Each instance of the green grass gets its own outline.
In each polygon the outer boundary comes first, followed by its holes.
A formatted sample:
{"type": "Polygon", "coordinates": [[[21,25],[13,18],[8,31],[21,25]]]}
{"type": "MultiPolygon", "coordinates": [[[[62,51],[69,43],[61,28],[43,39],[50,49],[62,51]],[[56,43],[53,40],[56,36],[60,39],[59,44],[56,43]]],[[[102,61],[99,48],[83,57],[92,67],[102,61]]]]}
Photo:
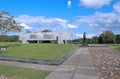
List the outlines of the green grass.
{"type": "Polygon", "coordinates": [[[19,42],[0,42],[0,47],[11,47],[23,45],[19,42]]]}
{"type": "Polygon", "coordinates": [[[36,70],[27,68],[23,68],[11,66],[4,65],[0,65],[0,77],[1,75],[11,79],[45,79],[46,75],[47,77],[50,72],[48,71],[36,70]]]}
{"type": "Polygon", "coordinates": [[[117,49],[120,53],[120,44],[116,44],[117,48],[118,47],[117,49]]]}
{"type": "Polygon", "coordinates": [[[6,53],[4,53],[0,54],[0,56],[15,57],[20,58],[24,58],[39,59],[52,60],[56,60],[64,56],[76,48],[78,47],[72,45],[66,44],[68,45],[62,44],[22,44],[18,46],[11,46],[7,48],[6,53]]]}

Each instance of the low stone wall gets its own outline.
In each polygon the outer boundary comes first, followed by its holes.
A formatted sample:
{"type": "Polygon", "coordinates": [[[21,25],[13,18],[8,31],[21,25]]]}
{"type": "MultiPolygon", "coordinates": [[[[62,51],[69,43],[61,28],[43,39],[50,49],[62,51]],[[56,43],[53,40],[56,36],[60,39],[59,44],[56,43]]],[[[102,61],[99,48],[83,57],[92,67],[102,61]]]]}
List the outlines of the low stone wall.
{"type": "Polygon", "coordinates": [[[73,54],[78,50],[77,49],[73,50],[73,51],[69,53],[65,56],[57,60],[45,60],[35,59],[21,58],[14,58],[10,57],[0,56],[0,60],[13,61],[19,62],[23,62],[32,63],[41,64],[54,65],[60,65],[62,63],[73,54]]]}

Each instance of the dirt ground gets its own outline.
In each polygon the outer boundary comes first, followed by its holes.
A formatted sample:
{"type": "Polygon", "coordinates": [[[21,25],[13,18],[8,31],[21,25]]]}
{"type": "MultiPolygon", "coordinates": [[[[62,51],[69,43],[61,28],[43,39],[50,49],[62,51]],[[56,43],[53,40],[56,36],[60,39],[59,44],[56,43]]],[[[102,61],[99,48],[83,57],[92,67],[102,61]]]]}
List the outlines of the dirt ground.
{"type": "Polygon", "coordinates": [[[91,47],[87,48],[89,49],[89,52],[92,58],[93,58],[94,64],[95,67],[98,74],[100,78],[101,79],[120,79],[120,51],[119,53],[116,49],[115,51],[116,47],[111,46],[107,47],[101,47],[103,46],[99,47],[91,47]]]}

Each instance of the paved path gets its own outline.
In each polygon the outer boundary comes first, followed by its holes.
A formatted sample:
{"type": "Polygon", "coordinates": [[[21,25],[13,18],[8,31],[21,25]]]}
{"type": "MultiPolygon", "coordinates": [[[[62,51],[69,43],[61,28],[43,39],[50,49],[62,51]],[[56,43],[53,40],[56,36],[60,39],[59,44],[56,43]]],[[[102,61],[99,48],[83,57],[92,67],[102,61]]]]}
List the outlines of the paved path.
{"type": "Polygon", "coordinates": [[[0,61],[0,65],[7,65],[20,67],[27,68],[36,69],[38,70],[42,70],[55,71],[58,67],[59,66],[47,65],[36,64],[28,63],[19,62],[7,61],[0,61]]]}
{"type": "Polygon", "coordinates": [[[88,48],[81,47],[83,48],[79,48],[79,50],[65,61],[62,65],[58,66],[44,65],[37,64],[25,63],[21,62],[5,61],[0,61],[0,64],[3,64],[8,65],[21,67],[28,68],[43,70],[54,71],[49,75],[47,75],[49,76],[44,79],[99,79],[99,78],[96,73],[95,68],[93,66],[92,60],[90,56],[89,57],[89,53],[88,48]]]}
{"type": "Polygon", "coordinates": [[[96,73],[95,68],[93,66],[92,60],[90,56],[89,57],[89,53],[88,48],[83,48],[85,47],[81,48],[75,53],[75,54],[70,57],[60,66],[56,69],[57,70],[53,72],[45,79],[99,79],[99,78],[96,73]]]}

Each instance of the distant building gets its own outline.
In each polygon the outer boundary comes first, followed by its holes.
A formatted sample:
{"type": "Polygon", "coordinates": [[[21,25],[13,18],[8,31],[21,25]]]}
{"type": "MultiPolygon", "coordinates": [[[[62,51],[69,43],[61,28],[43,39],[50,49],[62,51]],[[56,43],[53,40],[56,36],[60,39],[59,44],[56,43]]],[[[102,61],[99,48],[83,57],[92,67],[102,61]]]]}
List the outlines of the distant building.
{"type": "Polygon", "coordinates": [[[21,40],[23,44],[28,43],[35,41],[38,43],[41,41],[47,41],[56,40],[58,44],[67,44],[69,40],[70,42],[72,39],[72,34],[68,32],[44,32],[42,33],[27,33],[19,35],[19,40],[21,40]]]}

